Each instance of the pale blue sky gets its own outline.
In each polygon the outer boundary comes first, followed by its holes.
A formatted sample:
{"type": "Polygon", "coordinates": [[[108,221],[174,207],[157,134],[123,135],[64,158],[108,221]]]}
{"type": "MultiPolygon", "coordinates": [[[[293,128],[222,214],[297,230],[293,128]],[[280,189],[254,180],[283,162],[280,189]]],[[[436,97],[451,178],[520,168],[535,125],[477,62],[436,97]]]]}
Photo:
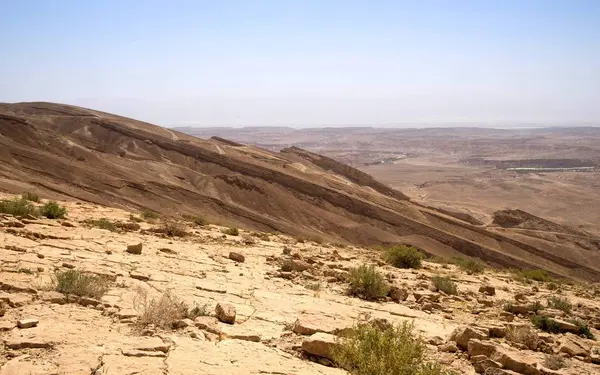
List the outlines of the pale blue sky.
{"type": "Polygon", "coordinates": [[[356,124],[374,125],[439,123],[503,124],[530,122],[553,124],[588,122],[600,125],[600,0],[471,0],[408,1],[296,0],[246,1],[22,0],[0,0],[0,102],[35,101],[56,101],[104,110],[168,126],[261,125],[283,125],[302,126],[356,124]]]}

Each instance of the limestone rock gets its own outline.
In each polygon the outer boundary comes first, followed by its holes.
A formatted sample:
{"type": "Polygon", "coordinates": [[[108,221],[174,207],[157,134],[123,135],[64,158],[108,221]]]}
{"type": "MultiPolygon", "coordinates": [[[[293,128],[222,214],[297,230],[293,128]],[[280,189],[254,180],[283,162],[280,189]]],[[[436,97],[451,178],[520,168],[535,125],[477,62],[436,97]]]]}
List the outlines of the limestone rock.
{"type": "Polygon", "coordinates": [[[130,277],[141,281],[148,281],[150,280],[150,276],[147,275],[136,271],[131,271],[130,273],[130,277]]]}
{"type": "Polygon", "coordinates": [[[495,352],[491,355],[491,359],[502,364],[503,369],[514,371],[521,374],[528,375],[540,375],[540,371],[537,368],[537,362],[531,357],[517,352],[509,351],[504,348],[496,347],[495,352]]]}
{"type": "Polygon", "coordinates": [[[468,344],[469,340],[474,339],[482,340],[486,339],[488,335],[481,331],[473,328],[469,326],[462,326],[457,328],[451,333],[450,340],[456,342],[458,347],[466,351],[468,344]]]}
{"type": "Polygon", "coordinates": [[[40,295],[41,300],[51,303],[55,304],[59,304],[61,305],[67,303],[67,299],[65,295],[61,293],[54,291],[45,291],[47,292],[42,292],[40,295]]]}
{"type": "Polygon", "coordinates": [[[134,254],[138,255],[142,253],[142,249],[143,245],[142,243],[140,243],[136,244],[128,245],[126,251],[127,253],[134,254]]]}
{"type": "Polygon", "coordinates": [[[483,356],[490,357],[496,350],[496,345],[488,341],[484,341],[477,339],[470,339],[468,342],[467,349],[469,356],[473,357],[474,356],[485,355],[483,356]]]}
{"type": "Polygon", "coordinates": [[[22,320],[18,320],[17,325],[19,328],[23,329],[36,327],[38,325],[39,321],[40,320],[34,319],[20,319],[22,320]]]}
{"type": "Polygon", "coordinates": [[[310,354],[320,357],[331,359],[331,349],[337,344],[336,340],[337,340],[336,336],[329,334],[319,332],[312,335],[304,339],[302,343],[302,350],[310,354]]]}
{"type": "Polygon", "coordinates": [[[229,259],[230,259],[236,262],[243,263],[245,262],[245,256],[239,253],[235,252],[230,252],[229,255],[229,259]]]}
{"type": "Polygon", "coordinates": [[[492,368],[499,369],[501,368],[501,364],[488,358],[483,358],[483,359],[473,362],[474,370],[478,373],[483,373],[488,370],[486,369],[492,368]]]}
{"type": "Polygon", "coordinates": [[[215,312],[218,319],[222,322],[230,324],[234,324],[236,317],[236,310],[234,306],[230,304],[224,303],[219,303],[216,305],[215,312]]]}
{"type": "Polygon", "coordinates": [[[214,317],[206,316],[195,317],[194,323],[196,327],[200,329],[217,335],[221,333],[219,326],[218,320],[214,317]]]}
{"type": "Polygon", "coordinates": [[[570,356],[587,356],[590,352],[590,346],[586,344],[583,340],[578,337],[574,335],[568,334],[563,340],[559,348],[559,353],[564,353],[570,356]]]}
{"type": "Polygon", "coordinates": [[[38,348],[52,348],[55,344],[40,338],[14,337],[6,340],[5,345],[7,348],[15,350],[21,349],[38,348]]]}
{"type": "Polygon", "coordinates": [[[442,352],[454,353],[459,351],[457,350],[459,350],[457,346],[454,342],[448,342],[438,347],[438,350],[442,352]]]}

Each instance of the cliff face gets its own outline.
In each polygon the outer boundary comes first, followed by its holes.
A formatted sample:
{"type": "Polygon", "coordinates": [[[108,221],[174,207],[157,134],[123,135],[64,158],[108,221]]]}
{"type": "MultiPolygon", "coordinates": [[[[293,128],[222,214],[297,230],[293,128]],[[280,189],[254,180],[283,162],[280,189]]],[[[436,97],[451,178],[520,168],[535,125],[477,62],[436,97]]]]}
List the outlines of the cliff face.
{"type": "Polygon", "coordinates": [[[382,244],[424,240],[423,250],[433,255],[467,255],[476,256],[495,264],[508,267],[543,267],[555,273],[600,280],[600,255],[597,249],[587,246],[593,238],[574,240],[573,234],[561,236],[555,233],[535,236],[525,234],[512,228],[490,228],[466,222],[436,210],[411,203],[404,194],[376,181],[369,175],[329,158],[296,148],[287,149],[277,153],[221,139],[204,140],[146,123],[88,109],[48,103],[24,103],[20,104],[0,104],[0,188],[16,193],[32,189],[47,197],[76,199],[129,209],[150,209],[172,216],[185,214],[202,216],[209,221],[262,231],[277,231],[304,237],[319,237],[327,241],[348,242],[364,245],[382,244]]]}

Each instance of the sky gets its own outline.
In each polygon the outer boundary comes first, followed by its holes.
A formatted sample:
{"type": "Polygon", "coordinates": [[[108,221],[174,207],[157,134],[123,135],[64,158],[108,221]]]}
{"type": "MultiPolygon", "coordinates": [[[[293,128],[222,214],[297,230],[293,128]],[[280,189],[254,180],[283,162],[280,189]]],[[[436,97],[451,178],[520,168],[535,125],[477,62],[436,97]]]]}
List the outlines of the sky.
{"type": "Polygon", "coordinates": [[[455,124],[517,126],[525,124],[562,125],[587,124],[600,125],[600,1],[596,0],[389,0],[221,0],[217,1],[89,0],[0,0],[0,102],[44,101],[66,103],[101,110],[166,126],[340,126],[345,125],[406,126],[455,124]]]}

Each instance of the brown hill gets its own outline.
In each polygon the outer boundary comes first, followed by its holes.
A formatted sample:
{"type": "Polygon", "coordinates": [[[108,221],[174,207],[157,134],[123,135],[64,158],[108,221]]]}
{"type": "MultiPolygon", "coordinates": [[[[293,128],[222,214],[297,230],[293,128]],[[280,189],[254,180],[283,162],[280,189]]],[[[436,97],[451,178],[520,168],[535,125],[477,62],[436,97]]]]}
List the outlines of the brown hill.
{"type": "Polygon", "coordinates": [[[600,280],[600,251],[596,237],[540,230],[533,236],[516,228],[487,227],[466,222],[452,215],[412,203],[403,194],[376,181],[364,173],[330,159],[296,148],[277,153],[220,139],[204,140],[149,124],[105,113],[71,106],[47,103],[0,104],[0,188],[12,192],[34,190],[48,197],[77,199],[124,208],[146,208],[170,215],[186,214],[203,216],[210,221],[264,231],[275,231],[332,241],[346,241],[363,245],[404,242],[413,244],[434,255],[449,256],[462,254],[478,257],[496,265],[508,267],[544,268],[554,273],[573,277],[600,280]]]}

